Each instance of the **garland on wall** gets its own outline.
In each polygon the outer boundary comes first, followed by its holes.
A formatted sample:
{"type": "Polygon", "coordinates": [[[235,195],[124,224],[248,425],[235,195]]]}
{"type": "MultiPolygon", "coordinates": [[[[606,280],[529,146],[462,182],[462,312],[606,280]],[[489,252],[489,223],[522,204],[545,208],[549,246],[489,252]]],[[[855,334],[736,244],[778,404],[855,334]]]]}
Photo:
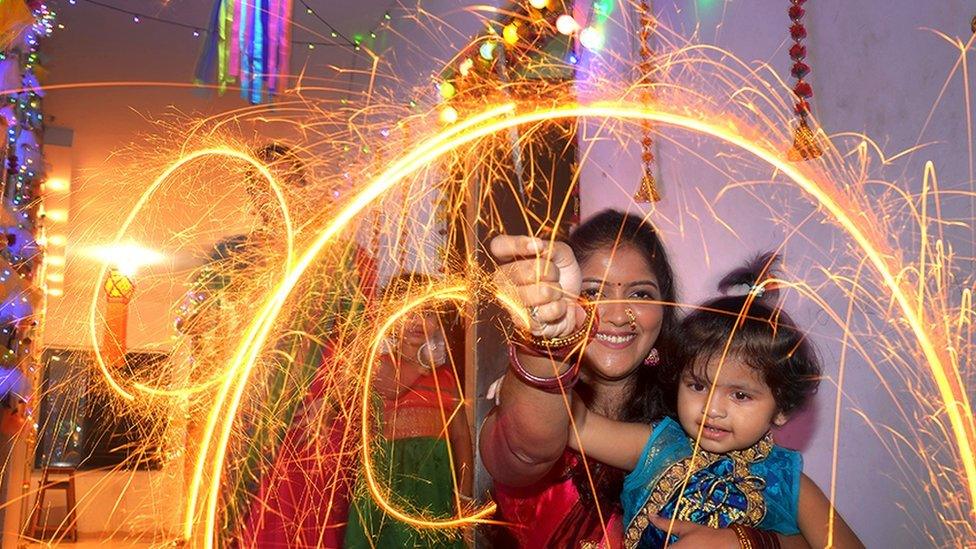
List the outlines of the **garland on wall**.
{"type": "MultiPolygon", "coordinates": [[[[39,48],[41,40],[53,32],[55,13],[41,0],[4,2],[0,17],[6,30],[4,48],[0,55],[0,124],[4,126],[6,138],[0,147],[4,162],[0,199],[0,322],[0,398],[7,397],[7,406],[26,404],[29,389],[37,374],[31,345],[42,294],[35,282],[40,267],[44,243],[40,223],[40,188],[45,174],[42,152],[43,119],[42,106],[44,93],[38,80],[41,71],[39,48]]],[[[18,418],[22,423],[25,418],[21,413],[18,418]]]]}
{"type": "MultiPolygon", "coordinates": [[[[638,67],[641,86],[640,91],[640,101],[643,106],[648,107],[652,100],[650,87],[654,69],[654,60],[650,42],[654,31],[655,21],[650,0],[642,0],[638,7],[639,13],[639,41],[640,63],[638,67]]],[[[642,178],[640,185],[633,198],[635,202],[647,203],[661,201],[657,183],[653,173],[654,167],[653,139],[650,121],[642,119],[641,124],[642,131],[641,152],[642,178]]]]}
{"type": "Polygon", "coordinates": [[[795,81],[793,91],[796,101],[794,105],[794,111],[797,117],[797,121],[794,131],[793,145],[788,152],[788,158],[792,161],[802,161],[811,160],[822,156],[823,152],[816,135],[809,125],[808,118],[810,111],[809,101],[813,95],[812,85],[804,79],[810,73],[810,66],[806,61],[807,49],[803,42],[807,35],[806,26],[801,22],[806,10],[803,6],[807,0],[790,0],[788,12],[791,23],[789,31],[794,44],[790,47],[789,52],[792,61],[791,74],[795,81]]]}

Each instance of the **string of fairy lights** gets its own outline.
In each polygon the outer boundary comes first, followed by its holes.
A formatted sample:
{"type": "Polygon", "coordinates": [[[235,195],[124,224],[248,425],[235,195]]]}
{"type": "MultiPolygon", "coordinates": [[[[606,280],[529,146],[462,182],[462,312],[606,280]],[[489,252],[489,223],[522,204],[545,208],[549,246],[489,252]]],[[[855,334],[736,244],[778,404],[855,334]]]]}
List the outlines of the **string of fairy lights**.
{"type": "MultiPolygon", "coordinates": [[[[385,11],[382,17],[364,33],[354,34],[351,38],[341,31],[304,0],[299,0],[303,13],[313,18],[328,30],[322,36],[328,35],[332,41],[318,40],[293,40],[292,44],[312,49],[319,47],[338,47],[347,48],[357,51],[361,48],[365,36],[375,37],[378,30],[388,25],[392,18],[391,11],[385,11]]],[[[122,7],[97,0],[67,0],[70,5],[84,3],[125,15],[130,18],[134,24],[139,24],[145,21],[149,21],[186,29],[196,38],[204,36],[208,31],[207,26],[193,24],[122,7]]]]}
{"type": "Polygon", "coordinates": [[[572,79],[583,50],[598,55],[606,43],[606,26],[614,8],[614,0],[595,0],[588,13],[576,11],[561,0],[524,0],[513,5],[505,19],[489,23],[484,34],[475,38],[472,43],[478,45],[469,54],[460,56],[453,66],[446,67],[436,85],[441,102],[439,118],[443,124],[453,124],[459,117],[454,98],[464,96],[467,91],[484,90],[483,82],[505,76],[508,67],[521,67],[520,73],[528,79],[557,80],[572,79]]]}
{"type": "MultiPolygon", "coordinates": [[[[503,56],[515,58],[534,48],[542,40],[548,40],[554,35],[566,38],[571,46],[562,62],[570,67],[579,63],[581,48],[598,53],[604,46],[606,24],[614,8],[614,0],[594,0],[586,17],[568,8],[563,0],[521,0],[513,3],[513,8],[520,16],[487,27],[488,35],[477,40],[480,46],[475,55],[462,60],[460,65],[450,72],[465,74],[469,68],[491,70],[497,60],[503,56]]],[[[291,45],[313,50],[317,48],[347,48],[358,52],[372,40],[376,40],[378,32],[391,25],[393,18],[390,8],[367,30],[350,34],[343,32],[307,0],[298,0],[295,5],[295,18],[301,13],[312,20],[305,27],[310,30],[317,26],[322,40],[290,40],[291,45]]],[[[67,0],[70,5],[82,3],[125,15],[135,24],[151,22],[188,30],[194,38],[205,39],[210,31],[206,25],[190,23],[120,6],[101,0],[67,0]]],[[[463,84],[448,77],[437,84],[441,100],[450,101],[456,91],[461,91],[463,84]]],[[[448,104],[442,110],[442,121],[449,123],[456,119],[456,111],[448,104]]],[[[417,102],[411,99],[411,107],[417,102]]]]}

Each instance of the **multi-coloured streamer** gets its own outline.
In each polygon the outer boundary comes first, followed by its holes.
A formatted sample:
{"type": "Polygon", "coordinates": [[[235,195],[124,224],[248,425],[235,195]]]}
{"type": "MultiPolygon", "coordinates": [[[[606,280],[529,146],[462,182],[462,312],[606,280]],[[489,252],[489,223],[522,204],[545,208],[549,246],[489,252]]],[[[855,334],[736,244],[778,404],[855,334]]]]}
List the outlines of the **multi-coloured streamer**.
{"type": "Polygon", "coordinates": [[[217,83],[222,93],[228,85],[239,82],[242,97],[254,104],[260,103],[279,92],[287,84],[290,50],[292,0],[217,0],[213,8],[206,41],[197,66],[196,81],[204,83],[217,83]]]}

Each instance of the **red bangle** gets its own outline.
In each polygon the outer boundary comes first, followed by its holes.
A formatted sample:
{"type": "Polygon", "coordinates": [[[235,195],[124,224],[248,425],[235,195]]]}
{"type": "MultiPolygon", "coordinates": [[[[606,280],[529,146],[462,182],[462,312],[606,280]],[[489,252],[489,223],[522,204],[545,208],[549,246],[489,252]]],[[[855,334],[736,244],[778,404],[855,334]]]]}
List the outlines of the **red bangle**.
{"type": "Polygon", "coordinates": [[[734,531],[739,541],[741,549],[780,549],[780,543],[775,533],[757,529],[757,528],[734,523],[730,528],[734,531]]]}
{"type": "Polygon", "coordinates": [[[581,361],[575,361],[574,365],[565,372],[556,376],[550,377],[542,377],[534,375],[526,370],[518,358],[518,351],[515,345],[509,345],[509,350],[510,368],[517,378],[527,385],[536,389],[546,392],[556,394],[564,393],[566,390],[570,389],[578,382],[579,378],[581,361]]]}

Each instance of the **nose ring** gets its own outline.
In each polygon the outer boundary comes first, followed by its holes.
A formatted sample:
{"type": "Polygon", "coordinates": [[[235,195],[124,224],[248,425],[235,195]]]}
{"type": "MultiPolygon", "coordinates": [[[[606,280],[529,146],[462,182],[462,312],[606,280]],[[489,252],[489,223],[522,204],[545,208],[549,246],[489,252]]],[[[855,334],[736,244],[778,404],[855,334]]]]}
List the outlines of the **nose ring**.
{"type": "Polygon", "coordinates": [[[629,319],[630,326],[632,330],[636,331],[637,327],[636,319],[636,315],[631,308],[627,307],[629,308],[625,308],[625,313],[629,319]]]}

